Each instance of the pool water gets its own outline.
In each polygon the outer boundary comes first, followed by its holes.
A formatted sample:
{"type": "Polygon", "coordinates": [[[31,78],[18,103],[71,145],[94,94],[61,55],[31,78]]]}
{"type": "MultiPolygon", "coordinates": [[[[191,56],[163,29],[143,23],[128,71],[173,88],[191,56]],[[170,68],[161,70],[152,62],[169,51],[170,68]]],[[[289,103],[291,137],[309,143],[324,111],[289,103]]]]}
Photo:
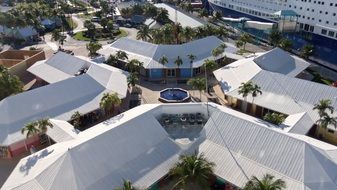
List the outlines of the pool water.
{"type": "Polygon", "coordinates": [[[174,102],[178,102],[186,100],[189,96],[188,92],[182,89],[176,88],[168,88],[170,89],[166,89],[160,92],[160,99],[164,100],[165,101],[174,102]]]}

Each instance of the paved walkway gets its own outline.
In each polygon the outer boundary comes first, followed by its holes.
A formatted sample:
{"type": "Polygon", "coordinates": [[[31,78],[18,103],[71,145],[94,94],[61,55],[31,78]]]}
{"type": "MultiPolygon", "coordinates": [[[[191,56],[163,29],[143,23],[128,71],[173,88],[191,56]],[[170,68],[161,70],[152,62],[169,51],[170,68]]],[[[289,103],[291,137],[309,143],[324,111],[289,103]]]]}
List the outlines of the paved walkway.
{"type": "MultiPolygon", "coordinates": [[[[159,101],[160,91],[165,89],[168,88],[181,88],[187,90],[193,98],[194,100],[199,101],[200,97],[200,94],[198,90],[195,90],[191,89],[191,87],[186,84],[173,84],[175,83],[162,84],[154,82],[144,81],[140,81],[142,82],[138,85],[137,86],[142,89],[142,104],[163,103],[159,101]]],[[[203,92],[201,94],[201,101],[206,103],[207,99],[203,92]]]]}

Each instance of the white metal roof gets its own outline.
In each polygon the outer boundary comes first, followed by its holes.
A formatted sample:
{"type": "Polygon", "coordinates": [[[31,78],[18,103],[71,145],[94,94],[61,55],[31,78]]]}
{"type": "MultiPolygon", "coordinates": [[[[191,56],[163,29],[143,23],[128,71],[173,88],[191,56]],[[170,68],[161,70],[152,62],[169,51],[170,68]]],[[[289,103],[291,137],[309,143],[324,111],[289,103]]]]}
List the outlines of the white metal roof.
{"type": "Polygon", "coordinates": [[[79,131],[76,130],[71,124],[66,121],[53,119],[50,119],[51,124],[52,122],[53,127],[49,128],[48,129],[46,133],[51,139],[58,143],[74,139],[76,138],[79,131]]]}
{"type": "Polygon", "coordinates": [[[275,48],[271,50],[256,57],[254,60],[255,63],[264,70],[283,74],[288,76],[295,77],[308,67],[310,66],[310,63],[309,63],[303,59],[293,55],[291,55],[283,50],[279,48],[275,48]]]}
{"type": "Polygon", "coordinates": [[[260,177],[267,172],[286,181],[287,189],[310,190],[328,190],[337,189],[337,167],[333,152],[337,151],[337,147],[300,135],[289,134],[269,127],[266,122],[222,106],[210,103],[209,108],[211,116],[201,132],[201,136],[188,147],[183,148],[177,143],[172,140],[156,119],[157,116],[163,113],[184,112],[206,112],[206,104],[192,104],[150,104],[139,106],[95,126],[79,134],[74,140],[58,143],[32,155],[22,159],[18,164],[1,189],[110,189],[122,185],[122,179],[129,179],[138,187],[147,188],[165,175],[178,159],[179,155],[191,152],[197,149],[199,153],[203,152],[209,160],[216,163],[215,174],[237,186],[242,187],[252,175],[260,177]]]}
{"type": "Polygon", "coordinates": [[[176,22],[176,18],[178,23],[180,23],[182,27],[186,27],[188,26],[193,28],[202,26],[204,25],[204,21],[201,20],[188,15],[164,3],[159,3],[157,4],[153,4],[158,8],[163,8],[167,10],[169,15],[169,19],[173,22],[176,22]]]}
{"type": "MultiPolygon", "coordinates": [[[[254,104],[279,112],[289,115],[293,115],[289,117],[299,119],[299,122],[284,130],[295,133],[306,134],[310,129],[310,128],[318,118],[317,111],[313,110],[314,105],[322,99],[331,99],[335,108],[337,109],[337,104],[336,99],[337,89],[332,87],[300,79],[294,77],[308,67],[308,63],[304,62],[299,58],[292,56],[280,49],[275,49],[266,53],[259,54],[256,58],[252,57],[240,60],[214,71],[215,76],[219,82],[225,94],[235,97],[239,99],[243,99],[241,95],[238,94],[240,83],[251,81],[260,86],[263,94],[254,98],[254,104]],[[300,118],[298,117],[300,113],[308,113],[300,118]]],[[[248,96],[247,101],[252,103],[252,97],[248,96]]]]}
{"type": "Polygon", "coordinates": [[[68,54],[63,52],[58,52],[51,57],[47,60],[38,61],[33,65],[29,68],[26,70],[38,77],[49,83],[53,83],[61,81],[75,76],[81,69],[88,68],[91,64],[92,63],[88,61],[68,54]]]}
{"type": "MultiPolygon", "coordinates": [[[[159,45],[127,38],[121,38],[116,41],[112,44],[104,46],[103,48],[97,52],[101,54],[107,58],[109,55],[114,54],[119,50],[125,51],[128,55],[129,60],[133,59],[137,59],[145,64],[142,65],[147,69],[177,68],[174,62],[178,56],[183,60],[183,65],[180,66],[180,68],[190,68],[190,61],[187,55],[192,54],[196,56],[196,58],[193,63],[193,68],[200,67],[205,59],[214,59],[211,52],[212,50],[220,45],[224,42],[214,36],[210,36],[205,38],[201,39],[178,45],[165,45],[159,44],[159,45]],[[168,62],[164,67],[160,62],[159,64],[159,59],[164,55],[168,58],[168,62]]],[[[235,55],[237,49],[233,44],[226,43],[227,47],[224,54],[218,57],[224,57],[224,56],[235,59],[242,58],[241,56],[235,55]]]]}
{"type": "Polygon", "coordinates": [[[127,72],[105,65],[92,64],[87,73],[76,77],[71,78],[16,95],[5,98],[0,103],[0,144],[5,146],[24,139],[26,137],[20,133],[23,126],[29,122],[46,117],[64,120],[69,120],[72,114],[76,111],[78,111],[83,114],[90,112],[99,108],[99,103],[101,98],[105,92],[117,92],[120,98],[126,97],[127,91],[127,72]]]}

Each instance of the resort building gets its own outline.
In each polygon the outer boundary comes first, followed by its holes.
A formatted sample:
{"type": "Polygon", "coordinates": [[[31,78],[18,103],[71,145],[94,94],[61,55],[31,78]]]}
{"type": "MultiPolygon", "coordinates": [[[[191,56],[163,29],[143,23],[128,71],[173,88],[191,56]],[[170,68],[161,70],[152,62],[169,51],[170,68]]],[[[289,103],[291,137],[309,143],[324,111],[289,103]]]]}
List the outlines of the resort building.
{"type": "Polygon", "coordinates": [[[75,77],[70,77],[64,80],[58,81],[52,81],[51,79],[64,77],[63,73],[59,72],[50,73],[47,69],[50,76],[45,80],[53,82],[51,84],[5,98],[0,103],[0,137],[1,157],[11,157],[26,151],[32,145],[39,144],[39,137],[34,137],[27,139],[25,135],[21,134],[21,129],[28,123],[44,118],[58,119],[66,121],[70,120],[72,114],[77,111],[83,115],[95,112],[100,112],[99,103],[104,93],[110,93],[114,92],[118,94],[119,98],[124,99],[127,95],[128,91],[127,82],[127,72],[121,70],[104,64],[92,64],[87,72],[75,77]],[[60,74],[60,77],[52,76],[60,74]]]}
{"type": "Polygon", "coordinates": [[[270,0],[266,1],[262,0],[252,0],[248,1],[244,0],[209,0],[212,9],[224,11],[225,16],[237,18],[244,17],[252,18],[254,20],[268,22],[278,22],[281,29],[286,24],[285,19],[294,21],[295,25],[297,31],[304,31],[317,41],[322,40],[327,43],[336,43],[337,37],[337,2],[333,0],[270,0]]]}
{"type": "Polygon", "coordinates": [[[337,147],[322,142],[303,135],[282,132],[273,128],[272,124],[226,107],[211,103],[209,104],[199,103],[189,104],[147,104],[136,107],[82,132],[69,140],[53,145],[22,159],[18,164],[2,187],[3,190],[28,189],[112,189],[122,186],[122,179],[128,179],[138,188],[160,189],[169,182],[167,177],[169,170],[179,161],[179,156],[196,152],[199,154],[203,153],[208,160],[215,163],[214,172],[216,179],[225,184],[224,189],[242,188],[253,175],[260,178],[267,173],[285,181],[287,190],[330,190],[337,189],[336,181],[337,173],[337,147]]]}
{"type": "MultiPolygon", "coordinates": [[[[301,76],[301,72],[308,66],[303,60],[289,55],[280,57],[276,56],[270,56],[275,61],[269,61],[268,67],[261,64],[260,60],[268,60],[268,56],[272,51],[280,52],[280,50],[276,49],[258,56],[240,60],[214,71],[214,74],[220,85],[228,104],[233,108],[242,110],[259,117],[263,117],[266,113],[271,112],[282,113],[288,117],[300,118],[301,127],[293,133],[303,134],[307,134],[319,118],[317,110],[313,110],[314,105],[323,99],[331,99],[333,106],[337,111],[337,101],[336,103],[337,88],[297,78],[294,76],[301,76]],[[238,92],[241,84],[250,81],[261,87],[262,94],[253,98],[250,94],[245,98],[238,92]],[[287,61],[290,57],[294,58],[292,65],[287,61]]],[[[333,143],[337,143],[334,126],[328,126],[327,134],[325,130],[319,131],[319,137],[333,143]]],[[[286,126],[284,130],[290,130],[286,126]]]]}
{"type": "Polygon", "coordinates": [[[242,58],[241,56],[234,54],[237,52],[237,48],[232,44],[226,43],[227,47],[222,55],[215,57],[212,56],[212,50],[225,43],[213,35],[205,38],[178,45],[167,45],[157,44],[125,38],[121,38],[109,45],[103,46],[105,47],[97,52],[102,55],[107,59],[110,55],[114,55],[118,51],[125,51],[128,55],[128,60],[136,59],[142,62],[144,68],[140,73],[149,80],[153,81],[173,78],[176,79],[185,80],[201,73],[204,60],[209,59],[218,60],[225,57],[231,59],[237,60],[242,58]],[[164,56],[168,57],[168,63],[164,65],[158,61],[164,56]],[[175,63],[178,57],[182,60],[183,64],[178,67],[175,63]],[[187,56],[191,54],[197,57],[192,61],[187,56]]]}

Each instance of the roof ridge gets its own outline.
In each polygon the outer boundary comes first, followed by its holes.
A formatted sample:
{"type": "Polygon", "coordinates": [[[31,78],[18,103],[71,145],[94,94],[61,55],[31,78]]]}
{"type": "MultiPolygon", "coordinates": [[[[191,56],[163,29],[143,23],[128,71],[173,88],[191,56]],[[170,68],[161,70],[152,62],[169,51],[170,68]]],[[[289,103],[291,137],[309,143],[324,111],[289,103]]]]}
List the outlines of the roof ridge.
{"type": "MultiPolygon", "coordinates": [[[[321,164],[319,165],[323,170],[324,172],[335,185],[335,187],[337,187],[337,183],[336,181],[337,177],[337,173],[334,177],[334,179],[332,179],[330,175],[329,176],[330,172],[327,172],[327,170],[326,166],[322,164],[321,160],[318,157],[317,159],[317,154],[322,157],[326,158],[326,156],[324,156],[319,150],[318,151],[316,147],[314,147],[308,143],[306,141],[305,144],[304,149],[308,148],[314,156],[313,158],[319,163],[321,164]]],[[[331,159],[326,159],[324,159],[329,161],[327,162],[332,162],[333,165],[336,169],[337,167],[331,159]]],[[[303,176],[303,180],[305,180],[305,176],[303,176]]],[[[306,162],[306,159],[304,159],[304,162],[306,162]]],[[[307,150],[304,151],[307,152],[307,150]]]]}
{"type": "MultiPolygon", "coordinates": [[[[258,162],[243,155],[238,153],[238,152],[231,150],[232,151],[237,155],[234,155],[243,159],[249,160],[249,161],[253,162],[263,168],[274,171],[274,172],[279,174],[279,175],[284,177],[290,180],[291,180],[301,183],[305,183],[303,182],[302,182],[293,178],[289,177],[286,175],[272,168],[266,166],[258,162]]],[[[203,142],[208,141],[215,145],[221,149],[223,148],[222,146],[218,144],[211,140],[207,139],[203,142]]],[[[201,145],[203,143],[202,141],[201,145]]]]}

